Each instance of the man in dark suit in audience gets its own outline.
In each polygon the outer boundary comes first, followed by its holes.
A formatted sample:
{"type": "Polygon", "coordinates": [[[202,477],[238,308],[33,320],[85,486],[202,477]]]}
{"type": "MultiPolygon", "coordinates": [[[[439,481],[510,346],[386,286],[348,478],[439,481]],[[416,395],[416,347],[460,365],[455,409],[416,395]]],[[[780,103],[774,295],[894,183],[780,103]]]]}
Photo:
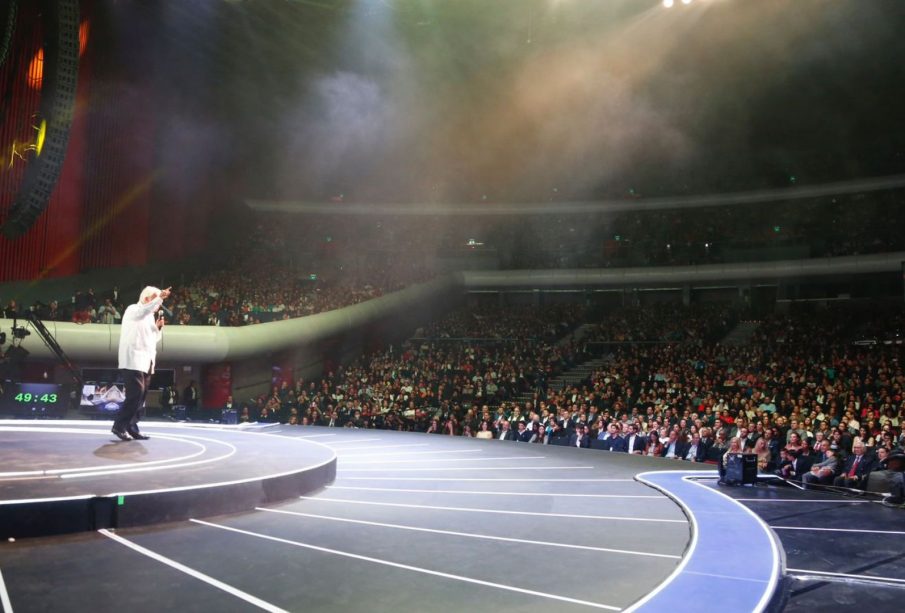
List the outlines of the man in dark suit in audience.
{"type": "Polygon", "coordinates": [[[687,447],[682,457],[687,461],[700,462],[704,462],[706,455],[706,448],[702,443],[699,435],[696,434],[692,436],[692,441],[687,447]]]}
{"type": "Polygon", "coordinates": [[[803,475],[809,473],[813,463],[811,456],[803,455],[797,450],[793,449],[785,449],[788,456],[788,463],[783,462],[780,468],[780,476],[787,479],[800,482],[803,475]]]}
{"type": "Polygon", "coordinates": [[[518,431],[515,440],[521,442],[529,443],[534,441],[535,436],[536,436],[533,430],[528,429],[526,424],[523,420],[518,423],[518,431]]]}
{"type": "Polygon", "coordinates": [[[830,441],[828,439],[824,439],[814,446],[814,450],[812,454],[813,458],[813,464],[820,463],[826,460],[828,456],[827,451],[830,449],[831,445],[830,441]]]}
{"type": "Polygon", "coordinates": [[[513,441],[517,440],[517,434],[511,429],[508,420],[502,419],[499,423],[499,430],[494,437],[498,440],[513,441]]]}
{"type": "Polygon", "coordinates": [[[678,432],[674,430],[675,431],[670,432],[668,440],[663,444],[663,448],[661,453],[663,457],[678,459],[684,458],[687,451],[687,443],[683,441],[678,432]]]}
{"type": "Polygon", "coordinates": [[[846,458],[839,475],[833,480],[834,486],[862,489],[866,483],[867,476],[875,468],[875,457],[865,454],[865,445],[860,441],[853,444],[853,453],[846,458]]]}
{"type": "Polygon", "coordinates": [[[589,427],[585,424],[579,424],[570,436],[569,439],[569,446],[573,447],[588,448],[590,447],[590,440],[589,427]]]}
{"type": "Polygon", "coordinates": [[[628,426],[628,434],[625,438],[625,451],[630,454],[642,455],[646,450],[647,442],[646,437],[639,433],[637,424],[631,422],[628,426]]]}
{"type": "Polygon", "coordinates": [[[195,385],[195,381],[191,380],[188,385],[184,389],[182,395],[182,402],[184,406],[189,409],[197,408],[198,400],[198,393],[195,385]]]}

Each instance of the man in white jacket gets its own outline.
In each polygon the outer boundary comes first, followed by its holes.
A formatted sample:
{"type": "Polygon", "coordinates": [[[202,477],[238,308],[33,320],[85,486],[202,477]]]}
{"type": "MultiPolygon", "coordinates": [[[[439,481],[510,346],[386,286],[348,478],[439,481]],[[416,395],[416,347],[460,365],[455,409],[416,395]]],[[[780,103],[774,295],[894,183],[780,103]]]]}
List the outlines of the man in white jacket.
{"type": "Polygon", "coordinates": [[[165,322],[162,316],[154,317],[164,301],[170,294],[170,287],[163,290],[150,286],[143,289],[138,302],[127,307],[123,313],[119,347],[118,360],[126,390],[126,398],[118,415],[113,424],[112,433],[122,440],[127,441],[132,439],[145,440],[149,437],[140,433],[137,424],[141,416],[150,378],[153,373],[156,359],[156,346],[162,337],[162,332],[165,322]]]}

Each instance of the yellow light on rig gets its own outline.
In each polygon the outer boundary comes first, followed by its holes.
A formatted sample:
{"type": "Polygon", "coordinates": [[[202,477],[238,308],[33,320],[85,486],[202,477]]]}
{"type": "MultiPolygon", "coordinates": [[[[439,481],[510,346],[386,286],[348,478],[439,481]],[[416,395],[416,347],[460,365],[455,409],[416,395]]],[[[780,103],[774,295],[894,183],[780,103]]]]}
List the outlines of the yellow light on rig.
{"type": "Polygon", "coordinates": [[[40,156],[42,151],[46,135],[47,125],[46,119],[42,119],[37,129],[37,133],[34,146],[36,154],[36,156],[40,156]]]}

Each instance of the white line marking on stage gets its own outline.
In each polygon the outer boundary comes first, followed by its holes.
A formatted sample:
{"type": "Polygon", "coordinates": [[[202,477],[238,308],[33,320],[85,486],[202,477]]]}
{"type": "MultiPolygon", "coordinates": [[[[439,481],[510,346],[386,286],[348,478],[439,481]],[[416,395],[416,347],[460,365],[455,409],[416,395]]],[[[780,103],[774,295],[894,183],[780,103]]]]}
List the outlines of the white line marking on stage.
{"type": "Polygon", "coordinates": [[[216,579],[139,545],[104,529],[98,531],[105,536],[139,553],[191,576],[260,608],[273,613],[289,613],[285,610],[216,579]]]}
{"type": "Polygon", "coordinates": [[[377,522],[336,517],[274,509],[256,507],[256,510],[333,521],[414,531],[448,535],[461,537],[508,542],[519,544],[533,545],[613,553],[672,559],[681,559],[680,555],[661,554],[609,548],[548,542],[488,535],[468,533],[377,522]]]}
{"type": "Polygon", "coordinates": [[[44,475],[36,474],[32,476],[4,477],[0,478],[0,482],[14,481],[33,480],[60,479],[58,475],[44,475]]]}
{"type": "Polygon", "coordinates": [[[81,500],[89,499],[96,497],[92,494],[88,494],[82,495],[60,497],[39,498],[31,499],[22,499],[0,500],[0,505],[26,504],[35,503],[44,503],[68,501],[81,500]]]}
{"type": "MultiPolygon", "coordinates": [[[[21,432],[44,433],[48,432],[65,434],[84,434],[97,435],[97,430],[81,428],[69,428],[52,425],[44,426],[0,425],[0,432],[21,432]]],[[[54,424],[61,423],[58,421],[53,421],[54,424]]]]}
{"type": "Polygon", "coordinates": [[[296,437],[291,438],[307,439],[325,437],[332,437],[337,435],[335,434],[330,433],[332,434],[322,434],[308,435],[304,435],[296,437]]]}
{"type": "Polygon", "coordinates": [[[786,526],[775,526],[771,525],[770,527],[775,530],[794,530],[815,531],[838,532],[860,533],[879,534],[905,535],[905,531],[889,531],[881,530],[859,529],[828,528],[808,527],[786,526]]]}
{"type": "Polygon", "coordinates": [[[839,573],[804,569],[786,568],[787,572],[807,575],[811,575],[832,577],[836,577],[866,581],[890,583],[901,584],[905,584],[905,579],[888,577],[875,576],[856,574],[839,573]]]}
{"type": "MultiPolygon", "coordinates": [[[[384,457],[393,456],[418,456],[436,454],[485,453],[482,449],[465,449],[463,450],[441,450],[419,451],[410,451],[383,453],[359,454],[343,455],[337,456],[345,461],[349,461],[350,459],[365,458],[377,461],[384,457]]],[[[344,448],[337,451],[346,452],[344,448]]]]}
{"type": "Polygon", "coordinates": [[[193,519],[189,521],[211,527],[316,551],[336,555],[410,571],[514,592],[525,595],[549,599],[603,609],[615,611],[622,611],[618,607],[551,594],[482,580],[408,565],[377,558],[341,551],[244,530],[207,522],[201,520],[193,519]]]}
{"type": "Polygon", "coordinates": [[[401,472],[424,471],[492,471],[515,470],[563,470],[594,469],[594,466],[529,466],[527,467],[465,467],[415,468],[343,468],[342,470],[346,472],[385,472],[390,471],[401,472]]]}
{"type": "Polygon", "coordinates": [[[6,613],[13,613],[13,609],[11,603],[4,579],[3,578],[2,572],[0,572],[0,604],[2,604],[3,611],[6,613]]]}
{"type": "Polygon", "coordinates": [[[694,571],[685,570],[685,574],[691,574],[704,577],[708,577],[738,581],[746,581],[756,583],[768,583],[766,581],[744,577],[734,576],[694,571]]]}
{"type": "Polygon", "coordinates": [[[362,438],[360,439],[356,439],[341,441],[337,441],[329,443],[324,443],[330,446],[335,445],[345,444],[352,443],[359,443],[364,442],[379,441],[383,439],[377,438],[362,438]]]}
{"type": "Polygon", "coordinates": [[[517,461],[526,460],[545,459],[545,456],[514,456],[510,457],[490,457],[468,458],[426,458],[406,459],[384,460],[376,458],[366,461],[350,460],[340,457],[339,460],[343,465],[354,464],[367,464],[371,465],[378,464],[391,464],[417,462],[421,463],[428,462],[472,462],[495,461],[517,461]]]}
{"type": "MultiPolygon", "coordinates": [[[[467,482],[512,482],[512,478],[453,478],[431,477],[341,477],[337,476],[337,481],[344,480],[386,481],[436,481],[467,482]]],[[[626,479],[588,478],[586,479],[532,479],[532,483],[539,482],[578,482],[582,483],[595,482],[630,482],[635,483],[635,479],[626,479]]]]}
{"type": "Polygon", "coordinates": [[[378,452],[384,449],[396,449],[400,448],[423,447],[430,446],[426,442],[421,444],[408,444],[392,445],[372,446],[368,446],[353,448],[343,448],[340,450],[344,452],[353,451],[373,451],[378,452]]]}
{"type": "Polygon", "coordinates": [[[531,516],[610,520],[665,523],[673,523],[688,524],[685,519],[664,519],[591,515],[519,511],[507,510],[423,505],[339,499],[320,497],[300,496],[299,499],[321,502],[332,502],[348,504],[356,504],[408,508],[480,513],[505,514],[531,516]]]}
{"type": "Polygon", "coordinates": [[[91,477],[152,471],[159,470],[167,470],[192,466],[197,466],[221,461],[233,456],[239,451],[233,444],[223,441],[202,437],[188,435],[170,436],[154,434],[163,438],[171,438],[178,440],[185,438],[189,438],[196,439],[222,445],[230,449],[227,453],[217,456],[201,460],[191,462],[173,463],[162,465],[142,467],[122,468],[116,468],[104,470],[95,470],[91,472],[70,473],[61,475],[63,479],[91,477]]]}
{"type": "MultiPolygon", "coordinates": [[[[5,477],[33,477],[49,475],[53,476],[72,473],[109,470],[108,466],[87,466],[70,468],[23,471],[0,472],[0,480],[9,480],[5,477]]],[[[203,444],[192,441],[185,440],[179,437],[160,435],[155,435],[161,438],[175,440],[194,445],[200,448],[198,452],[182,456],[146,462],[121,464],[116,466],[116,470],[125,470],[131,467],[142,467],[191,459],[205,453],[206,449],[203,444]]],[[[18,432],[68,434],[77,434],[97,436],[97,431],[73,428],[33,427],[24,426],[15,428],[2,426],[0,432],[18,432]]]]}
{"type": "Polygon", "coordinates": [[[627,495],[605,494],[570,494],[527,492],[507,492],[485,491],[451,490],[412,489],[390,488],[378,488],[345,486],[325,485],[327,489],[396,492],[441,494],[495,495],[508,496],[569,497],[602,498],[632,498],[654,499],[672,502],[670,498],[662,495],[627,495]]]}
{"type": "Polygon", "coordinates": [[[816,500],[782,499],[741,498],[737,498],[734,500],[741,502],[771,502],[794,503],[824,503],[847,504],[870,504],[870,501],[862,500],[830,500],[824,499],[816,500]]]}
{"type": "MultiPolygon", "coordinates": [[[[116,466],[117,470],[125,470],[134,466],[139,467],[169,463],[172,466],[183,466],[180,464],[172,464],[172,463],[191,459],[199,456],[203,454],[209,449],[202,443],[190,440],[185,440],[185,437],[181,436],[164,435],[155,433],[155,438],[159,438],[169,440],[173,440],[197,446],[201,450],[191,454],[165,459],[139,463],[134,463],[124,464],[116,466]]],[[[51,469],[44,472],[49,475],[64,475],[68,473],[103,471],[108,469],[108,467],[97,466],[99,467],[74,468],[60,469],[51,469]]],[[[112,443],[117,446],[120,443],[112,443]]]]}

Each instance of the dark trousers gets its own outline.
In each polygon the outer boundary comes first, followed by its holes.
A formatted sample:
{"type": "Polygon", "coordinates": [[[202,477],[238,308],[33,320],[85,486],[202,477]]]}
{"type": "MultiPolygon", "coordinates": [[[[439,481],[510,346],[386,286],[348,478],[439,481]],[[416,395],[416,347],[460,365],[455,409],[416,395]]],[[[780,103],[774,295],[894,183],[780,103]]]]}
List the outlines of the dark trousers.
{"type": "Polygon", "coordinates": [[[122,369],[121,373],[125,386],[125,394],[126,398],[114,423],[114,428],[118,430],[134,430],[139,420],[144,414],[144,404],[150,379],[150,374],[135,370],[122,369]]]}

